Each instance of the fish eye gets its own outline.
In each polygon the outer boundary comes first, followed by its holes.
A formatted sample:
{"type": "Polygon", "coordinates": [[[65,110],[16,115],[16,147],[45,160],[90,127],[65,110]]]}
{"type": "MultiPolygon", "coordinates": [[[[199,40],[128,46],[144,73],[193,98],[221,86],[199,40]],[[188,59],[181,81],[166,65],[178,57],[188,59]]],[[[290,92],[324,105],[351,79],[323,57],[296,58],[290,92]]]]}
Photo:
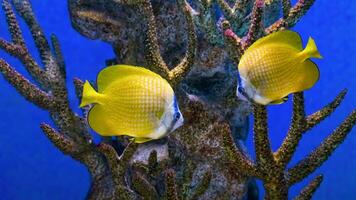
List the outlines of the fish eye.
{"type": "Polygon", "coordinates": [[[177,121],[180,117],[180,113],[178,111],[177,113],[175,113],[174,117],[177,121]]]}

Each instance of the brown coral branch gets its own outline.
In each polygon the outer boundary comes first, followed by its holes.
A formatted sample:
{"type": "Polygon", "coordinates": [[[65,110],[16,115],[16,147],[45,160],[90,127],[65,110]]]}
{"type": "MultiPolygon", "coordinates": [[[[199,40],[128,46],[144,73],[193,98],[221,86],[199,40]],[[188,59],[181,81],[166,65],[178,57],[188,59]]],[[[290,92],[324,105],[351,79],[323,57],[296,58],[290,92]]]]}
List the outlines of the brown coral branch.
{"type": "Polygon", "coordinates": [[[195,56],[197,46],[196,37],[193,20],[188,6],[185,0],[181,0],[179,4],[186,18],[188,27],[187,26],[188,38],[188,45],[186,53],[182,60],[177,66],[170,70],[161,56],[157,36],[157,32],[155,18],[150,0],[146,0],[140,4],[140,8],[141,8],[146,18],[148,24],[146,44],[147,54],[147,59],[151,62],[151,66],[146,66],[151,70],[159,74],[170,82],[173,86],[177,85],[182,78],[189,72],[193,64],[195,56]]]}
{"type": "Polygon", "coordinates": [[[287,134],[287,135],[282,144],[275,154],[274,157],[278,164],[282,167],[284,167],[288,164],[292,157],[302,136],[305,125],[305,116],[304,101],[304,97],[303,92],[298,92],[300,93],[295,93],[293,96],[293,109],[292,120],[291,125],[287,134]]]}
{"type": "Polygon", "coordinates": [[[331,135],[326,138],[318,148],[317,148],[310,154],[304,159],[299,162],[295,166],[288,170],[288,177],[289,175],[288,185],[292,185],[302,180],[307,176],[313,172],[324,162],[328,159],[328,158],[334,151],[344,140],[353,127],[356,123],[356,111],[354,110],[331,135]]]}
{"type": "Polygon", "coordinates": [[[290,10],[288,16],[286,20],[287,25],[290,27],[294,26],[301,18],[301,17],[305,15],[307,11],[308,11],[315,1],[316,0],[298,0],[298,1],[290,10]]]}
{"type": "Polygon", "coordinates": [[[49,110],[53,110],[52,111],[56,109],[56,102],[54,98],[50,95],[36,87],[34,84],[30,83],[30,81],[20,74],[5,61],[1,59],[0,60],[0,71],[5,79],[27,100],[31,102],[37,106],[43,109],[49,110]]]}
{"type": "Polygon", "coordinates": [[[298,2],[289,10],[288,17],[283,19],[283,18],[280,19],[267,28],[265,29],[265,33],[268,34],[275,32],[281,29],[286,27],[290,28],[294,26],[301,18],[301,17],[305,15],[307,11],[308,11],[315,1],[316,0],[298,0],[298,2]]]}
{"type": "Polygon", "coordinates": [[[238,0],[236,1],[235,2],[235,3],[233,7],[233,10],[236,12],[241,12],[241,11],[246,9],[247,7],[247,3],[248,5],[249,0],[238,0]]]}
{"type": "Polygon", "coordinates": [[[120,176],[124,173],[122,169],[119,165],[120,161],[119,156],[118,156],[116,151],[111,145],[103,143],[100,143],[98,146],[98,151],[105,155],[106,158],[110,168],[114,183],[116,184],[114,185],[122,185],[124,182],[125,184],[125,178],[122,176],[120,176]],[[117,170],[120,169],[120,171],[117,170]]]}
{"type": "Polygon", "coordinates": [[[43,83],[48,83],[54,95],[64,100],[67,98],[67,92],[61,92],[66,90],[65,81],[65,77],[62,72],[64,68],[64,63],[60,51],[58,42],[56,42],[56,38],[52,36],[54,43],[54,48],[55,52],[59,59],[57,59],[52,55],[51,49],[43,31],[37,21],[34,15],[32,10],[31,5],[28,1],[20,0],[13,0],[15,7],[19,13],[25,21],[29,28],[33,38],[36,46],[39,52],[41,60],[44,65],[45,71],[45,75],[42,76],[43,79],[46,79],[46,82],[42,81],[43,86],[48,86],[43,83]]]}
{"type": "Polygon", "coordinates": [[[286,19],[288,18],[289,12],[290,10],[292,5],[291,0],[282,0],[282,6],[283,14],[283,18],[286,19]]]}
{"type": "Polygon", "coordinates": [[[345,97],[347,92],[347,90],[345,89],[339,93],[335,99],[323,108],[320,110],[306,117],[306,125],[304,131],[308,131],[309,130],[318,124],[333,113],[335,109],[339,106],[345,97]]]}
{"type": "Polygon", "coordinates": [[[120,166],[122,170],[126,169],[128,166],[129,162],[136,151],[139,145],[139,144],[134,142],[130,142],[126,147],[122,154],[121,154],[120,158],[121,164],[120,166]]]}
{"type": "Polygon", "coordinates": [[[76,77],[73,79],[73,83],[75,87],[75,92],[78,99],[80,100],[82,99],[82,95],[84,83],[85,82],[80,79],[76,77]]]}
{"type": "Polygon", "coordinates": [[[143,198],[144,199],[151,200],[158,199],[158,194],[156,190],[143,176],[140,172],[133,172],[132,179],[132,183],[133,187],[143,198]]]}
{"type": "Polygon", "coordinates": [[[60,78],[60,80],[66,81],[66,76],[65,63],[61,48],[57,37],[55,36],[57,35],[52,34],[51,37],[51,43],[53,47],[54,55],[56,63],[56,65],[52,65],[48,67],[48,74],[50,74],[58,79],[59,76],[60,78]]]}
{"type": "Polygon", "coordinates": [[[192,200],[196,200],[200,198],[199,197],[205,193],[209,186],[212,178],[212,175],[210,171],[207,171],[203,176],[202,180],[199,183],[195,188],[190,199],[192,200]]]}
{"type": "Polygon", "coordinates": [[[194,173],[197,168],[197,164],[192,160],[188,159],[184,164],[182,178],[178,185],[179,185],[180,189],[180,190],[182,193],[182,199],[191,199],[188,197],[193,195],[189,193],[193,190],[191,190],[191,185],[193,178],[194,173]]]}
{"type": "Polygon", "coordinates": [[[46,76],[45,78],[44,72],[29,53],[28,52],[27,48],[22,47],[23,44],[18,45],[14,43],[14,44],[8,42],[3,39],[0,38],[0,49],[2,49],[11,55],[19,59],[23,64],[26,68],[26,69],[33,78],[42,85],[47,85],[46,76]]]}
{"type": "Polygon", "coordinates": [[[268,172],[269,171],[273,168],[275,164],[273,154],[271,148],[268,134],[267,115],[267,111],[265,106],[254,104],[253,111],[254,121],[254,125],[253,129],[254,133],[254,144],[256,157],[257,167],[264,173],[268,172]]]}
{"type": "Polygon", "coordinates": [[[234,24],[241,24],[243,19],[245,16],[247,9],[247,3],[250,1],[246,0],[236,0],[232,8],[230,6],[226,1],[227,0],[217,0],[217,3],[221,9],[222,12],[224,17],[229,21],[234,24]]]}
{"type": "Polygon", "coordinates": [[[298,93],[294,94],[293,99],[293,114],[291,126],[286,137],[283,142],[281,146],[275,154],[275,158],[280,166],[284,167],[288,164],[292,157],[303,134],[319,123],[333,112],[340,104],[344,98],[346,94],[346,90],[343,90],[335,99],[321,110],[305,118],[304,103],[304,98],[302,93],[298,93]]]}
{"type": "Polygon", "coordinates": [[[169,76],[172,84],[176,85],[188,74],[194,63],[194,61],[197,49],[197,37],[195,33],[194,21],[193,20],[191,12],[187,3],[185,0],[179,0],[178,2],[186,19],[187,25],[188,43],[187,50],[184,57],[180,63],[169,72],[169,76]]]}
{"type": "Polygon", "coordinates": [[[12,40],[13,43],[18,45],[23,48],[25,48],[26,45],[24,39],[23,39],[21,30],[17,22],[16,17],[14,13],[11,5],[8,0],[3,0],[3,2],[2,6],[6,16],[8,27],[9,28],[12,40]]]}
{"type": "MultiPolygon", "coordinates": [[[[255,166],[247,159],[236,151],[229,142],[229,138],[224,137],[227,154],[231,157],[236,157],[233,160],[234,165],[246,172],[256,175],[264,181],[264,186],[266,190],[266,199],[283,199],[287,198],[289,185],[288,175],[286,176],[285,168],[291,159],[304,132],[305,132],[315,125],[319,123],[326,117],[331,114],[341,101],[345,95],[343,91],[333,102],[320,111],[305,118],[304,100],[303,93],[296,93],[293,97],[293,113],[291,125],[286,138],[281,146],[274,155],[271,149],[268,135],[267,116],[266,109],[262,106],[258,105],[254,105],[254,116],[255,120],[254,127],[254,138],[257,166],[255,166]]],[[[238,64],[243,52],[255,41],[262,35],[261,33],[263,10],[263,1],[256,0],[254,5],[249,30],[246,36],[242,39],[235,34],[232,30],[229,22],[226,20],[221,23],[224,33],[226,46],[231,58],[238,64]]],[[[270,27],[265,30],[267,34],[285,27],[293,26],[309,8],[314,1],[312,0],[308,1],[300,0],[292,9],[290,0],[283,0],[282,4],[283,8],[283,17],[270,27]]],[[[218,3],[226,14],[228,19],[234,11],[225,1],[218,1],[218,3]]],[[[314,167],[320,166],[327,157],[314,167]]],[[[298,175],[298,169],[294,172],[298,175]]],[[[340,144],[342,140],[337,142],[340,144]]]]}
{"type": "MultiPolygon", "coordinates": [[[[75,88],[75,92],[77,97],[80,102],[82,99],[83,88],[84,82],[78,78],[75,77],[73,80],[73,83],[75,88]]],[[[87,106],[85,106],[81,108],[83,115],[84,118],[86,118],[90,110],[91,106],[89,105],[87,106]]]]}
{"type": "Polygon", "coordinates": [[[98,145],[98,150],[105,155],[106,158],[109,164],[113,178],[114,183],[117,185],[121,185],[125,183],[125,178],[124,174],[127,169],[129,161],[131,158],[137,147],[137,144],[133,143],[130,143],[125,149],[125,150],[120,157],[118,156],[116,151],[111,145],[103,143],[102,143],[98,145]]]}
{"type": "Polygon", "coordinates": [[[148,164],[149,172],[151,173],[155,173],[157,171],[158,165],[157,156],[157,152],[158,151],[154,150],[150,153],[148,160],[148,164]]]}
{"type": "Polygon", "coordinates": [[[39,52],[41,60],[42,60],[45,65],[46,66],[52,62],[54,61],[51,58],[51,52],[50,47],[40,26],[37,22],[36,18],[33,13],[30,3],[28,1],[20,0],[13,0],[14,5],[16,9],[29,27],[30,31],[35,42],[35,44],[39,52]]]}
{"type": "Polygon", "coordinates": [[[146,41],[147,57],[151,63],[151,66],[147,66],[149,69],[159,74],[163,77],[167,79],[168,79],[169,70],[166,64],[161,56],[160,51],[159,45],[157,37],[157,31],[156,26],[155,17],[153,13],[153,9],[150,0],[145,0],[140,6],[145,17],[147,21],[147,27],[148,25],[147,32],[146,41]]]}
{"type": "Polygon", "coordinates": [[[172,169],[170,169],[166,171],[166,199],[169,200],[179,200],[179,199],[176,186],[176,180],[175,182],[176,175],[174,170],[172,169]]]}
{"type": "MultiPolygon", "coordinates": [[[[110,199],[127,200],[138,199],[137,195],[131,190],[128,188],[121,185],[115,185],[115,191],[113,196],[108,199],[110,199]]],[[[104,198],[108,198],[106,197],[101,197],[104,198]]],[[[97,200],[95,199],[94,199],[92,200],[97,200]]]]}
{"type": "Polygon", "coordinates": [[[229,162],[231,162],[233,165],[235,167],[243,173],[246,173],[246,175],[262,178],[255,165],[252,160],[251,160],[238,149],[237,148],[233,140],[232,136],[230,132],[229,127],[224,127],[225,131],[221,131],[224,133],[226,132],[228,134],[224,134],[223,137],[224,147],[227,154],[230,159],[229,162]]]}
{"type": "Polygon", "coordinates": [[[263,30],[262,27],[263,26],[262,22],[264,6],[264,0],[255,0],[255,1],[252,13],[252,17],[250,22],[250,26],[244,42],[243,45],[243,49],[247,49],[252,43],[258,39],[261,34],[262,30],[263,30]]]}
{"type": "Polygon", "coordinates": [[[255,0],[249,27],[248,31],[245,37],[242,39],[236,35],[232,29],[229,21],[225,20],[221,25],[224,32],[225,44],[227,44],[227,49],[230,55],[234,61],[238,64],[240,60],[240,58],[248,47],[261,36],[263,31],[262,27],[263,27],[262,21],[264,8],[264,0],[255,0]]]}
{"type": "Polygon", "coordinates": [[[62,134],[58,132],[49,125],[44,123],[42,123],[41,126],[41,128],[44,133],[53,144],[60,150],[65,154],[73,154],[76,150],[76,148],[74,142],[67,138],[62,134]]]}
{"type": "MultiPolygon", "coordinates": [[[[49,44],[35,18],[28,0],[14,0],[15,7],[29,27],[41,56],[42,61],[46,66],[44,71],[33,59],[25,46],[23,38],[11,6],[8,1],[4,2],[3,7],[8,19],[9,29],[12,37],[13,43],[6,42],[5,40],[0,39],[0,47],[12,55],[19,59],[33,78],[41,88],[46,89],[46,92],[40,89],[20,74],[6,62],[0,58],[0,70],[7,81],[17,89],[19,93],[29,101],[41,108],[48,110],[54,122],[58,128],[58,132],[46,124],[42,124],[41,127],[48,138],[62,151],[85,165],[88,169],[91,175],[93,181],[92,186],[88,195],[88,199],[99,199],[103,197],[111,199],[119,196],[122,199],[134,198],[135,194],[129,189],[123,185],[114,186],[109,167],[107,161],[92,142],[92,138],[88,133],[87,126],[84,120],[73,112],[69,105],[67,97],[68,92],[65,86],[65,78],[64,61],[56,38],[52,36],[52,42],[54,50],[54,55],[50,49],[49,44]]],[[[123,155],[121,159],[127,163],[120,163],[118,173],[123,173],[121,169],[126,169],[128,162],[128,158],[133,148],[132,147],[125,151],[127,155],[123,155]]]]}
{"type": "Polygon", "coordinates": [[[135,5],[142,2],[143,1],[145,0],[113,0],[114,2],[125,5],[135,5]]]}
{"type": "Polygon", "coordinates": [[[235,3],[233,8],[231,8],[229,4],[224,0],[217,0],[218,5],[219,5],[224,16],[225,17],[230,20],[231,18],[232,20],[234,13],[235,15],[235,5],[237,4],[238,0],[235,3]]]}
{"type": "MultiPolygon", "coordinates": [[[[53,77],[47,73],[37,64],[29,53],[27,48],[22,45],[22,41],[20,44],[6,42],[5,40],[0,39],[0,47],[20,60],[30,74],[40,87],[46,90],[46,92],[40,89],[29,81],[22,75],[20,74],[7,63],[1,59],[1,69],[4,76],[10,84],[14,86],[19,92],[23,96],[28,100],[38,106],[49,111],[60,132],[67,136],[75,142],[83,142],[83,146],[89,145],[91,140],[86,132],[86,128],[80,117],[78,117],[71,110],[68,103],[67,94],[64,77],[59,76],[53,77]]],[[[27,0],[19,1],[15,0],[14,3],[17,10],[25,20],[30,29],[41,32],[40,28],[33,14],[29,3],[27,0]]],[[[24,40],[19,27],[11,7],[11,6],[7,0],[4,4],[4,9],[7,9],[6,13],[9,19],[10,33],[18,39],[12,39],[15,41],[24,40]]],[[[60,62],[56,62],[55,58],[49,53],[47,58],[51,61],[49,66],[59,69],[61,67],[55,66],[60,62]]],[[[37,36],[41,39],[33,38],[40,41],[37,43],[43,45],[49,44],[40,40],[45,40],[45,36],[37,36]]],[[[55,46],[57,53],[59,53],[58,48],[55,46]]],[[[39,35],[43,33],[35,33],[39,35]]],[[[46,49],[47,47],[42,48],[46,49]]]]}
{"type": "Polygon", "coordinates": [[[323,179],[323,177],[324,176],[320,175],[315,178],[304,188],[303,189],[298,196],[293,199],[296,200],[310,200],[315,192],[317,190],[321,183],[323,179]]]}
{"type": "Polygon", "coordinates": [[[232,29],[230,23],[226,20],[222,22],[222,29],[224,32],[224,38],[227,50],[228,50],[230,57],[236,62],[234,63],[239,63],[240,58],[242,55],[244,50],[243,49],[242,42],[241,44],[242,39],[235,34],[232,29]]]}

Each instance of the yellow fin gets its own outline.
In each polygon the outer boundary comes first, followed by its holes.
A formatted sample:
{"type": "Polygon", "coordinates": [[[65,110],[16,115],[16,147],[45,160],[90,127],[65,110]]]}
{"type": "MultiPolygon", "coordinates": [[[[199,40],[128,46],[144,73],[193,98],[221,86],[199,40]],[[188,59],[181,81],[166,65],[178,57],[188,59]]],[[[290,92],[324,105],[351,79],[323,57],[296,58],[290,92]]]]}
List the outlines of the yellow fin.
{"type": "Polygon", "coordinates": [[[310,37],[309,38],[308,42],[304,50],[301,52],[303,56],[303,59],[314,58],[322,58],[322,57],[319,52],[315,43],[314,39],[310,37]]]}
{"type": "Polygon", "coordinates": [[[143,143],[153,140],[150,138],[131,138],[130,141],[134,141],[136,143],[143,143]]]}
{"type": "Polygon", "coordinates": [[[105,107],[100,105],[94,105],[90,110],[87,118],[89,126],[99,134],[103,136],[111,136],[118,135],[115,130],[113,130],[114,125],[109,118],[108,120],[104,114],[106,113],[105,107]]]}
{"type": "Polygon", "coordinates": [[[269,103],[270,104],[281,104],[287,101],[289,98],[287,95],[286,97],[285,97],[281,99],[275,100],[269,103]]]}
{"type": "Polygon", "coordinates": [[[298,82],[296,85],[296,87],[290,92],[293,93],[303,91],[308,89],[312,87],[319,79],[320,72],[316,64],[310,60],[308,59],[301,64],[299,73],[298,71],[297,73],[301,75],[298,78],[298,82]]]}
{"type": "Polygon", "coordinates": [[[149,70],[142,67],[139,67],[127,65],[116,65],[114,66],[110,66],[103,69],[98,75],[97,79],[98,91],[101,92],[109,85],[115,81],[121,78],[131,75],[136,75],[153,76],[161,78],[159,75],[149,70]]]}
{"type": "Polygon", "coordinates": [[[88,81],[86,81],[83,86],[83,90],[81,102],[80,107],[83,107],[93,103],[101,103],[98,101],[98,97],[101,95],[99,93],[95,91],[95,90],[90,84],[88,81]]]}
{"type": "Polygon", "coordinates": [[[301,51],[303,49],[302,45],[302,41],[300,35],[297,33],[293,31],[287,30],[283,30],[281,31],[275,32],[262,38],[261,38],[251,45],[246,51],[247,54],[247,52],[260,47],[264,45],[271,44],[281,44],[290,46],[296,49],[301,51]]]}

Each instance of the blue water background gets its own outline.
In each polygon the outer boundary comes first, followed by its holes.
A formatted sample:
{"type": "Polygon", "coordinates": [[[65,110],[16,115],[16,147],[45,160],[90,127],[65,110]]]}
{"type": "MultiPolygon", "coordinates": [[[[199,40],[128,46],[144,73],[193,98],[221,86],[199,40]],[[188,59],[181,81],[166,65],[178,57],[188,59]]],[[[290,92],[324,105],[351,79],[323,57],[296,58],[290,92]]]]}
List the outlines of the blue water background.
{"type": "MultiPolygon", "coordinates": [[[[0,78],[1,91],[0,98],[0,199],[32,199],[43,200],[48,199],[57,200],[64,199],[69,200],[84,199],[89,186],[89,177],[85,167],[58,151],[39,130],[39,122],[50,122],[48,114],[25,101],[4,79],[0,78]]],[[[320,66],[321,76],[319,82],[310,90],[305,93],[307,113],[311,113],[329,102],[344,88],[348,88],[349,92],[344,102],[334,114],[319,126],[304,136],[293,160],[292,165],[312,151],[348,114],[356,105],[356,1],[336,1],[318,0],[308,13],[294,29],[300,33],[305,43],[310,35],[314,38],[324,59],[315,61],[320,66]]],[[[77,108],[78,102],[74,94],[72,83],[73,76],[83,79],[95,80],[96,73],[105,65],[105,60],[114,57],[114,53],[108,44],[98,41],[89,40],[83,37],[72,28],[70,23],[66,1],[38,1],[31,1],[37,17],[47,36],[51,33],[57,34],[62,46],[67,66],[68,80],[70,98],[73,108],[77,108]]],[[[356,199],[356,154],[354,148],[356,144],[356,128],[325,164],[305,180],[291,189],[290,197],[294,196],[314,177],[319,174],[324,174],[324,180],[314,199],[324,200],[351,199],[356,199]]],[[[270,133],[273,149],[277,149],[284,137],[289,125],[291,109],[291,102],[282,105],[269,107],[269,113],[270,133]]],[[[37,52],[31,39],[29,31],[21,19],[21,26],[31,52],[38,58],[37,52]]],[[[0,51],[0,57],[8,61],[22,73],[26,72],[17,60],[0,51]]],[[[3,12],[0,11],[0,37],[9,39],[3,12]]],[[[250,152],[253,152],[251,135],[247,142],[250,152]]]]}

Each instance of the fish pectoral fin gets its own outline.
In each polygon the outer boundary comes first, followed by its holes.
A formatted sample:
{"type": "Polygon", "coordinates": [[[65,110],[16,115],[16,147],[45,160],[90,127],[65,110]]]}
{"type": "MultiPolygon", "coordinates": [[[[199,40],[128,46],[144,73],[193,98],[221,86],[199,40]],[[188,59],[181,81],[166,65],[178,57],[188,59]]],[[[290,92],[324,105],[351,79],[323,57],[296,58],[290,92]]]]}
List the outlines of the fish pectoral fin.
{"type": "Polygon", "coordinates": [[[275,100],[269,103],[272,104],[281,104],[287,101],[289,98],[287,95],[286,97],[280,98],[282,99],[275,100]]]}
{"type": "Polygon", "coordinates": [[[154,139],[148,138],[131,138],[130,141],[134,141],[136,143],[144,143],[152,140],[154,139]]]}

